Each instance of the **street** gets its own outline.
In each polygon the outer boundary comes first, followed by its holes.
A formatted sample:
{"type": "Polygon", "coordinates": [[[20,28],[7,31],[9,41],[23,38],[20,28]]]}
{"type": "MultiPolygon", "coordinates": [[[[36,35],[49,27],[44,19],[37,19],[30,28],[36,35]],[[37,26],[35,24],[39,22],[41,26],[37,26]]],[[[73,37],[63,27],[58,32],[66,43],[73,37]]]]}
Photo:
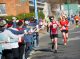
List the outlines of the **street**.
{"type": "Polygon", "coordinates": [[[80,0],[0,0],[0,59],[80,59],[80,0]],[[68,36],[68,32],[69,34],[69,39],[68,36]],[[57,42],[57,38],[58,36],[58,40],[57,42]],[[51,33],[51,37],[50,35],[51,33]]]}
{"type": "Polygon", "coordinates": [[[48,33],[44,34],[46,35],[41,38],[40,39],[40,44],[39,48],[35,51],[36,52],[31,55],[31,57],[30,55],[31,59],[79,59],[80,57],[80,28],[76,28],[74,29],[69,31],[68,45],[66,46],[63,45],[63,41],[61,35],[61,33],[59,33],[58,44],[58,53],[55,53],[51,51],[51,43],[50,45],[51,41],[49,37],[49,34],[48,33]]]}

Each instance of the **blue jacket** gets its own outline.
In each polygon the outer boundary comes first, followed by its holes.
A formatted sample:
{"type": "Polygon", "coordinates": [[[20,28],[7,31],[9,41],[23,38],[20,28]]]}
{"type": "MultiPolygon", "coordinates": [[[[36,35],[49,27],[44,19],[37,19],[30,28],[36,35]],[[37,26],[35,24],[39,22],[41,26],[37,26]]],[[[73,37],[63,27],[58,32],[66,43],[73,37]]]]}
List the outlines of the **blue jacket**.
{"type": "MultiPolygon", "coordinates": [[[[10,30],[13,34],[17,35],[22,34],[25,32],[23,31],[18,31],[11,29],[7,29],[10,30]]],[[[12,39],[11,42],[18,42],[18,39],[14,39],[16,40],[12,39]]]]}
{"type": "Polygon", "coordinates": [[[18,35],[19,34],[23,34],[25,32],[22,30],[18,31],[11,29],[7,29],[10,30],[13,34],[18,35]]]}
{"type": "MultiPolygon", "coordinates": [[[[31,34],[25,34],[24,37],[25,42],[32,42],[33,40],[33,35],[31,34]]],[[[30,29],[31,28],[26,28],[24,29],[28,32],[30,29]]]]}

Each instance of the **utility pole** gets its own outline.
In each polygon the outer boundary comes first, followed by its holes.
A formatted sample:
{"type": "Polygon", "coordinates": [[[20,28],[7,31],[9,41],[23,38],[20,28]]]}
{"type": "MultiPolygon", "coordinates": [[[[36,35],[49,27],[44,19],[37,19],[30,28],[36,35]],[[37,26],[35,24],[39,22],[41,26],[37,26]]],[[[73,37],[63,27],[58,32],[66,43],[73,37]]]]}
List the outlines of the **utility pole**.
{"type": "Polygon", "coordinates": [[[35,13],[36,23],[38,24],[39,23],[38,16],[38,11],[37,6],[37,2],[38,1],[34,0],[34,5],[35,13]]]}

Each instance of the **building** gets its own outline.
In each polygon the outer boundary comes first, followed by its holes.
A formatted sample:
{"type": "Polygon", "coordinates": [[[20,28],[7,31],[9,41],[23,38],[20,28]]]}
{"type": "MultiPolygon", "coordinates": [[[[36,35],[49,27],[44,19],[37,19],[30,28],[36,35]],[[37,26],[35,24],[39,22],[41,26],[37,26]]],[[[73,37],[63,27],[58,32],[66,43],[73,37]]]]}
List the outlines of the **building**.
{"type": "Polygon", "coordinates": [[[44,15],[45,13],[45,18],[49,17],[47,16],[52,16],[51,9],[51,7],[49,3],[45,2],[44,5],[45,3],[43,11],[44,15]]]}
{"type": "Polygon", "coordinates": [[[0,16],[12,16],[10,15],[15,16],[19,14],[25,13],[29,13],[29,1],[27,0],[0,0],[0,16]]]}
{"type": "MultiPolygon", "coordinates": [[[[50,6],[45,0],[37,0],[37,4],[38,12],[40,11],[44,11],[43,12],[45,16],[45,17],[49,16],[51,11],[50,6]]],[[[29,0],[29,4],[30,12],[34,12],[34,1],[33,0],[29,0]]]]}
{"type": "MultiPolygon", "coordinates": [[[[44,6],[44,2],[40,1],[42,0],[37,0],[37,6],[38,10],[43,10],[44,6]]],[[[29,0],[29,2],[30,12],[34,12],[34,1],[33,0],[29,0]]]]}
{"type": "Polygon", "coordinates": [[[64,11],[64,13],[68,15],[69,14],[78,14],[78,13],[80,10],[80,8],[78,8],[78,5],[80,5],[80,0],[47,0],[48,2],[49,4],[50,2],[51,8],[52,13],[56,15],[56,14],[59,15],[60,13],[64,11]]]}
{"type": "MultiPolygon", "coordinates": [[[[0,0],[0,16],[15,16],[19,14],[26,13],[34,12],[34,2],[33,1],[35,0],[0,0]]],[[[45,15],[46,18],[49,14],[50,16],[50,5],[46,2],[44,1],[46,0],[37,0],[37,4],[38,12],[40,11],[44,11],[43,12],[45,15]]]]}

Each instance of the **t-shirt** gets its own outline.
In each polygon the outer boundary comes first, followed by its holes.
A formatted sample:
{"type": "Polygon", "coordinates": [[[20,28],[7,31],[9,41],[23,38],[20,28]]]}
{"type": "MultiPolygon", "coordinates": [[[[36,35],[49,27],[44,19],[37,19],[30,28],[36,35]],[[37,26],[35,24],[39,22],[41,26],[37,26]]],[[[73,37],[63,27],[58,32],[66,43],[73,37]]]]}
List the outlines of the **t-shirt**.
{"type": "MultiPolygon", "coordinates": [[[[24,41],[23,37],[21,38],[19,38],[19,43],[24,43],[24,41]]],[[[20,31],[23,30],[24,32],[24,28],[16,28],[20,31]]]]}
{"type": "Polygon", "coordinates": [[[79,16],[75,16],[75,20],[79,20],[79,16]]]}
{"type": "Polygon", "coordinates": [[[62,30],[68,30],[68,22],[69,24],[68,20],[63,21],[63,20],[60,21],[61,29],[62,30]]]}
{"type": "MultiPolygon", "coordinates": [[[[32,37],[33,39],[32,34],[25,34],[24,37],[25,42],[32,42],[32,37]]],[[[30,28],[25,28],[25,29],[28,33],[30,30],[30,28]]]]}
{"type": "Polygon", "coordinates": [[[50,26],[51,32],[51,34],[58,34],[57,27],[58,29],[58,22],[56,21],[52,22],[51,22],[50,26]]]}
{"type": "MultiPolygon", "coordinates": [[[[11,39],[11,38],[15,40],[16,38],[18,41],[18,38],[24,35],[15,35],[10,31],[6,29],[2,32],[0,32],[0,41],[5,41],[10,43],[0,44],[0,53],[1,51],[1,47],[2,45],[2,49],[12,49],[13,48],[12,43],[14,43],[11,39]],[[5,36],[5,34],[6,34],[6,35],[5,36]]],[[[18,47],[18,43],[17,42],[16,47],[18,47]]],[[[15,48],[15,45],[14,46],[15,48]]]]}

